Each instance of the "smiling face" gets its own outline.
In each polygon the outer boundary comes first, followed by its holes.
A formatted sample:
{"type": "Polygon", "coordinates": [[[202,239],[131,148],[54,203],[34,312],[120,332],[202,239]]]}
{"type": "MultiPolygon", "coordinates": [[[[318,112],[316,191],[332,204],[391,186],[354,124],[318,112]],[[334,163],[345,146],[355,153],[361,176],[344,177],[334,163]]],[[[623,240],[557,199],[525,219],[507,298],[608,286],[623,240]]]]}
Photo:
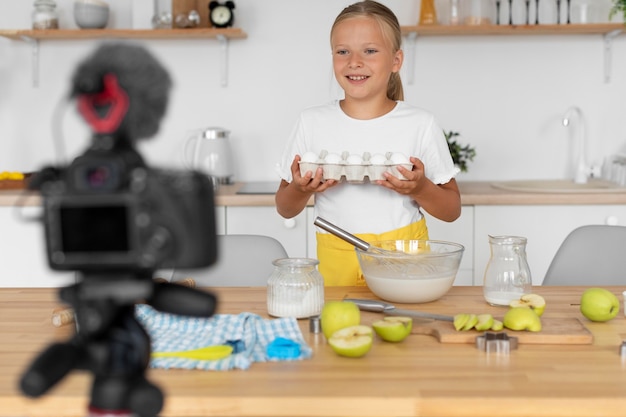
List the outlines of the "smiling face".
{"type": "Polygon", "coordinates": [[[353,17],[342,21],[335,26],[331,35],[331,44],[333,55],[333,66],[335,77],[345,93],[345,100],[346,104],[352,104],[356,101],[379,102],[387,102],[387,88],[391,74],[400,70],[403,58],[402,50],[394,50],[391,42],[376,19],[369,17],[353,17]]]}

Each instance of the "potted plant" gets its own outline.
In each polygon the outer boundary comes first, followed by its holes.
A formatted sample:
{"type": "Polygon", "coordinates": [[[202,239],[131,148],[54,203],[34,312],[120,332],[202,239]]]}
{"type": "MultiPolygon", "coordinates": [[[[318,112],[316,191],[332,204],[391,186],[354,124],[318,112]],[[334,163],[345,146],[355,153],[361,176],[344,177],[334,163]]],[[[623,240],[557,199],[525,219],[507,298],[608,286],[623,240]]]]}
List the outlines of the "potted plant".
{"type": "Polygon", "coordinates": [[[451,131],[447,132],[444,129],[444,135],[448,144],[449,150],[451,154],[453,161],[459,168],[463,172],[467,172],[468,168],[468,162],[474,161],[473,160],[476,155],[476,152],[474,148],[468,145],[462,146],[455,138],[459,137],[460,133],[451,131]]]}
{"type": "Polygon", "coordinates": [[[609,14],[609,18],[613,17],[620,12],[624,15],[623,16],[625,24],[626,24],[626,0],[613,0],[613,5],[611,9],[609,14]]]}

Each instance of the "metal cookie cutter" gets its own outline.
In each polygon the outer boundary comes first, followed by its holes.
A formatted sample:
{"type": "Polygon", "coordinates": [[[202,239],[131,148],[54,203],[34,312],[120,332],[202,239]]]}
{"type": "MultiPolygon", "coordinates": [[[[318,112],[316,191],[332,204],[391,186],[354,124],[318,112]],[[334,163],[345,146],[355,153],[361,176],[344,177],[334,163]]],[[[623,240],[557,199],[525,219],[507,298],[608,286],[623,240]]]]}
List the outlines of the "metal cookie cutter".
{"type": "Polygon", "coordinates": [[[505,333],[484,332],[484,334],[476,337],[476,347],[489,353],[493,352],[503,354],[508,354],[510,350],[518,349],[518,341],[517,337],[510,337],[505,333]]]}
{"type": "Polygon", "coordinates": [[[626,359],[626,341],[623,341],[620,347],[620,354],[622,358],[626,359]]]}

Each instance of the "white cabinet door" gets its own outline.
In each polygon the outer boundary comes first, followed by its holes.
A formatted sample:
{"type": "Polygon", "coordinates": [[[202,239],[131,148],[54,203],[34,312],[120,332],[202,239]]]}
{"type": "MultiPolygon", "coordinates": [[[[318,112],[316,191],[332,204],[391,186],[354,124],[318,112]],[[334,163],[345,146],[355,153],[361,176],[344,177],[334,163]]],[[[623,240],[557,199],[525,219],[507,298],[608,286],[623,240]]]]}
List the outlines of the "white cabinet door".
{"type": "Polygon", "coordinates": [[[291,219],[285,219],[278,214],[274,206],[228,206],[226,209],[226,234],[259,234],[274,237],[282,243],[290,257],[307,257],[307,220],[306,211],[291,219]]]}
{"type": "Polygon", "coordinates": [[[455,222],[445,222],[437,219],[427,213],[425,215],[429,232],[429,236],[431,240],[440,240],[458,243],[464,246],[465,248],[460,267],[455,280],[454,285],[475,285],[473,277],[474,273],[474,206],[462,206],[461,216],[455,222]]]}
{"type": "Polygon", "coordinates": [[[31,217],[39,216],[41,211],[40,207],[27,206],[19,209],[8,206],[0,207],[0,266],[2,270],[2,276],[0,280],[0,287],[60,287],[68,285],[74,282],[74,276],[72,272],[59,272],[53,271],[49,268],[46,255],[43,225],[41,221],[23,221],[16,216],[15,210],[19,210],[24,216],[31,217]]]}
{"type": "Polygon", "coordinates": [[[490,250],[488,240],[488,235],[514,235],[527,237],[527,257],[531,272],[533,284],[537,285],[541,284],[551,261],[565,237],[573,230],[580,226],[594,224],[611,224],[626,225],[626,205],[580,205],[576,206],[568,205],[548,205],[544,206],[475,206],[475,277],[481,280],[490,256],[490,250]]]}

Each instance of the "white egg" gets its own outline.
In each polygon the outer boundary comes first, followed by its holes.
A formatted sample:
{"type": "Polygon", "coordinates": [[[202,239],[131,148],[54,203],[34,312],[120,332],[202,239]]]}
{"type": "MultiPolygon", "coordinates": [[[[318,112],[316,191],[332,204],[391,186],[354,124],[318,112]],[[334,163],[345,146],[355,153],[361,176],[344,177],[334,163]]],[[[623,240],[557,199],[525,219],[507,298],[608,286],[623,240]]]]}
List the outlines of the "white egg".
{"type": "Polygon", "coordinates": [[[352,165],[359,165],[363,163],[363,159],[360,155],[354,154],[352,154],[348,156],[346,160],[347,164],[352,165]]]}
{"type": "Polygon", "coordinates": [[[371,156],[370,160],[371,164],[376,165],[381,165],[385,164],[386,160],[387,160],[385,156],[381,154],[375,154],[371,156]]]}
{"type": "Polygon", "coordinates": [[[395,152],[391,155],[390,160],[391,160],[393,164],[406,164],[410,163],[410,162],[409,158],[402,153],[398,152],[395,152]]]}
{"type": "Polygon", "coordinates": [[[310,152],[305,152],[301,157],[301,162],[315,163],[318,159],[317,155],[313,152],[308,151],[310,152]]]}
{"type": "Polygon", "coordinates": [[[333,153],[329,153],[325,158],[325,162],[329,164],[336,164],[340,163],[342,159],[340,155],[338,154],[333,153]]]}

